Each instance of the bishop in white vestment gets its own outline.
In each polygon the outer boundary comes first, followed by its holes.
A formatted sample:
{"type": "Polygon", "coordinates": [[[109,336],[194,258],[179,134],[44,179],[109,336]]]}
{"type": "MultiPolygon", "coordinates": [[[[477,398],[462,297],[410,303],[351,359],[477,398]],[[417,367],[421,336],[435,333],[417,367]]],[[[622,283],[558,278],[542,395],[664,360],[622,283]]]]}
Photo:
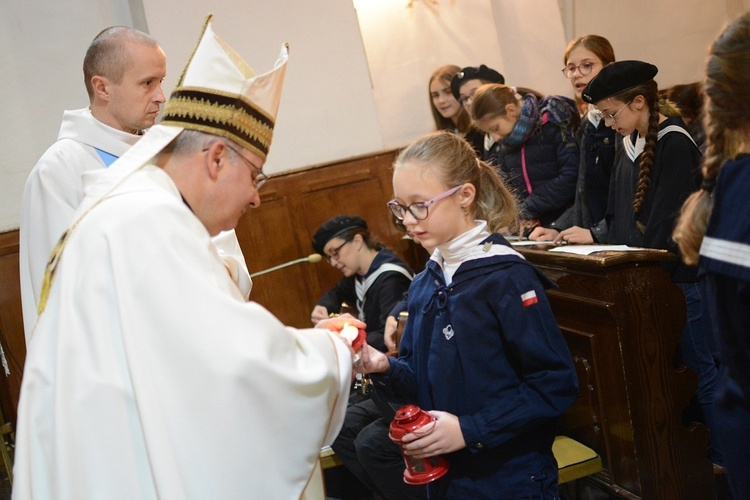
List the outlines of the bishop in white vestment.
{"type": "MultiPolygon", "coordinates": [[[[201,41],[165,109],[165,118],[91,186],[48,270],[35,334],[29,343],[19,408],[13,498],[18,499],[164,499],[323,498],[317,467],[319,450],[336,437],[344,416],[351,379],[352,349],[331,330],[287,328],[257,303],[246,302],[229,276],[211,238],[223,222],[237,219],[246,207],[260,204],[257,191],[270,141],[287,59],[285,48],[274,70],[258,77],[206,24],[201,41]],[[217,104],[237,108],[237,114],[225,123],[189,121],[196,116],[207,116],[218,109],[217,104]],[[206,145],[169,149],[164,147],[184,133],[197,133],[206,145]],[[270,124],[266,131],[252,137],[233,125],[257,120],[270,124]],[[210,199],[221,200],[208,211],[203,203],[210,199]],[[194,88],[201,88],[199,100],[190,95],[194,88]],[[181,105],[200,112],[183,114],[181,105]],[[236,93],[227,104],[226,97],[234,87],[236,93]],[[190,184],[185,175],[200,179],[190,184]]],[[[341,327],[335,318],[328,321],[331,328],[341,327]]]]}

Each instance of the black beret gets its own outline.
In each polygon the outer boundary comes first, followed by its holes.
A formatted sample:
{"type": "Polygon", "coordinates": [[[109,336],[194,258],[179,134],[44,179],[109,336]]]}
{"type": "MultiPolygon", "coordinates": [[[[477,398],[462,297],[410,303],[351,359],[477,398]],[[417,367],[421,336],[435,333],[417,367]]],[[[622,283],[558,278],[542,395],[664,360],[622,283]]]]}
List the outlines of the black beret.
{"type": "Polygon", "coordinates": [[[459,91],[460,87],[466,82],[471,80],[478,79],[482,80],[486,83],[493,83],[504,84],[505,80],[502,74],[484,65],[480,65],[479,67],[466,67],[464,68],[453,76],[451,82],[451,90],[455,98],[458,100],[460,96],[459,91]]]}
{"type": "Polygon", "coordinates": [[[323,255],[325,246],[330,240],[347,231],[353,229],[360,229],[367,230],[367,224],[365,220],[360,217],[353,215],[339,215],[328,220],[319,227],[312,237],[312,246],[317,253],[323,255]]]}
{"type": "Polygon", "coordinates": [[[595,103],[638,86],[652,80],[659,70],[655,65],[649,63],[633,60],[625,60],[611,63],[603,67],[597,76],[590,81],[582,93],[582,99],[586,102],[591,103],[595,103]]]}

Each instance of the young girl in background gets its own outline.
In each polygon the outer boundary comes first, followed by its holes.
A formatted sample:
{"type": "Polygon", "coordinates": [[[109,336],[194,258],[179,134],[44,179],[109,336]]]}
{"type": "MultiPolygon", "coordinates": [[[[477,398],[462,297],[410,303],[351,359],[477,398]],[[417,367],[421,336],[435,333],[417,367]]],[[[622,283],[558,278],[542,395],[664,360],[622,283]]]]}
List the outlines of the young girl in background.
{"type": "Polygon", "coordinates": [[[417,459],[444,454],[452,466],[446,475],[427,486],[432,498],[557,498],[557,464],[551,450],[559,415],[577,399],[577,380],[571,357],[543,291],[551,283],[509,245],[497,230],[510,224],[516,217],[515,202],[492,167],[478,160],[468,144],[454,135],[436,132],[416,141],[403,150],[395,161],[393,183],[395,199],[389,203],[390,210],[423,245],[436,248],[424,272],[416,277],[409,291],[408,306],[409,318],[396,360],[369,346],[365,346],[359,371],[371,373],[377,393],[394,402],[417,404],[437,419],[431,433],[405,435],[404,451],[417,459]]]}
{"type": "Polygon", "coordinates": [[[599,72],[606,65],[615,61],[614,49],[606,38],[596,35],[585,35],[571,41],[565,51],[563,74],[571,82],[577,102],[584,102],[584,112],[577,135],[580,145],[580,163],[574,204],[547,227],[539,226],[530,234],[529,239],[545,241],[554,239],[560,231],[575,226],[590,228],[594,231],[606,230],[606,225],[596,226],[598,222],[604,219],[607,206],[610,179],[615,151],[615,131],[606,124],[598,110],[592,105],[582,100],[581,93],[586,86],[599,72]]]}
{"type": "Polygon", "coordinates": [[[711,47],[707,63],[704,90],[707,100],[706,110],[707,153],[703,166],[704,179],[701,190],[692,195],[685,205],[683,214],[674,234],[686,263],[698,265],[703,275],[710,317],[717,340],[722,368],[716,396],[716,419],[722,425],[715,429],[725,457],[726,472],[735,499],[749,498],[750,492],[750,391],[750,206],[747,201],[750,184],[750,13],[746,13],[727,26],[711,47]]]}
{"type": "MultiPolygon", "coordinates": [[[[452,93],[469,115],[474,92],[482,85],[489,83],[494,83],[505,84],[504,76],[495,70],[483,64],[477,67],[464,67],[452,77],[450,84],[452,93]]],[[[499,145],[495,143],[490,136],[473,127],[473,130],[467,133],[465,137],[475,151],[478,157],[486,161],[499,149],[499,145]]]]}
{"type": "Polygon", "coordinates": [[[501,171],[520,200],[521,225],[529,232],[538,225],[546,226],[558,218],[574,201],[579,162],[579,146],[574,134],[579,122],[578,113],[571,101],[556,95],[540,99],[535,93],[528,93],[522,97],[515,89],[499,84],[488,84],[479,87],[473,97],[471,114],[477,128],[491,135],[495,141],[501,141],[499,153],[492,161],[501,171]]]}
{"type": "Polygon", "coordinates": [[[451,90],[451,78],[461,70],[457,65],[445,65],[435,70],[429,79],[428,88],[432,115],[435,123],[436,130],[447,130],[464,136],[472,130],[471,118],[459,101],[455,98],[451,90]]]}
{"type": "MultiPolygon", "coordinates": [[[[608,229],[604,243],[670,250],[679,256],[679,251],[671,236],[680,208],[687,197],[699,186],[701,153],[680,118],[674,109],[659,101],[657,83],[653,80],[658,70],[654,65],[639,61],[619,61],[604,67],[582,92],[583,99],[599,108],[605,122],[624,137],[615,159],[606,218],[608,229]]],[[[680,350],[684,364],[695,371],[698,377],[696,396],[709,430],[714,431],[717,424],[714,414],[714,397],[719,369],[712,355],[710,331],[701,314],[701,296],[697,280],[697,269],[677,261],[671,261],[663,265],[673,282],[681,287],[685,295],[687,307],[687,319],[680,341],[680,350]]],[[[561,241],[574,242],[569,236],[577,234],[593,237],[588,228],[573,227],[561,232],[558,237],[561,241]]],[[[723,463],[715,432],[711,433],[711,456],[715,464],[723,463]]]]}

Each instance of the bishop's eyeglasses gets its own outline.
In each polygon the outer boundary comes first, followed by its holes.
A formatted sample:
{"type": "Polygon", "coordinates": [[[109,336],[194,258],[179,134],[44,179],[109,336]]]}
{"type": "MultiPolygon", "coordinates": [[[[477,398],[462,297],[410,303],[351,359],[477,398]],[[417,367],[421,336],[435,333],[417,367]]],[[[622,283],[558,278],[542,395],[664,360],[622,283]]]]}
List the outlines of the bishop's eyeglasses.
{"type": "Polygon", "coordinates": [[[251,172],[254,171],[257,173],[255,178],[253,180],[253,184],[256,190],[263,186],[268,179],[262,170],[262,166],[261,169],[254,164],[247,158],[238,151],[238,150],[226,143],[224,144],[230,149],[238,156],[248,165],[251,167],[251,172]]]}

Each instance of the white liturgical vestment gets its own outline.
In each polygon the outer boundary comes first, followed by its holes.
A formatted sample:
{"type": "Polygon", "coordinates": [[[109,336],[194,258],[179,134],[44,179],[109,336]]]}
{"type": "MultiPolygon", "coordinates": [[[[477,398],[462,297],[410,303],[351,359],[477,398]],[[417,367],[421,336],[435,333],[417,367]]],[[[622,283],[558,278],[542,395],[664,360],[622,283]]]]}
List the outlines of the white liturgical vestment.
{"type": "Polygon", "coordinates": [[[204,226],[185,204],[170,177],[159,168],[147,164],[114,187],[101,182],[92,187],[92,194],[110,193],[99,203],[86,197],[75,217],[76,222],[62,253],[46,306],[29,343],[19,407],[13,490],[14,499],[294,499],[307,496],[320,448],[334,439],[343,421],[351,376],[351,354],[348,346],[328,330],[287,328],[258,303],[246,302],[229,276],[204,226]]]}
{"type": "MultiPolygon", "coordinates": [[[[82,175],[104,169],[106,165],[96,149],[116,157],[122,156],[141,136],[124,132],[108,126],[95,119],[88,108],[65,111],[57,140],[42,156],[30,173],[24,189],[19,234],[19,259],[24,330],[27,342],[33,330],[45,270],[50,253],[62,234],[68,227],[76,210],[83,198],[83,188],[82,175]]],[[[234,231],[218,234],[214,241],[227,267],[246,298],[252,285],[247,268],[234,231]]]]}

